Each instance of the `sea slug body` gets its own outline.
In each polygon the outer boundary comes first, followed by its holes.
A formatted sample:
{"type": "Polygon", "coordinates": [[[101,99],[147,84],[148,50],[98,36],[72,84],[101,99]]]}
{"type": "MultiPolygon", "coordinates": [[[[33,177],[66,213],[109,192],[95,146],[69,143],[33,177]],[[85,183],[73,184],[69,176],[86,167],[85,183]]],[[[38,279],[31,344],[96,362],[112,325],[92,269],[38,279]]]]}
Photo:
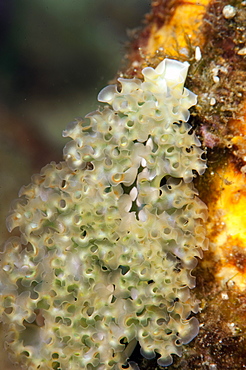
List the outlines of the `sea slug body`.
{"type": "Polygon", "coordinates": [[[206,167],[199,141],[188,123],[190,107],[196,103],[196,96],[184,86],[189,64],[165,58],[155,69],[148,67],[143,69],[143,80],[119,78],[120,91],[114,86],[108,86],[99,93],[98,100],[106,104],[102,109],[87,115],[85,121],[78,121],[70,125],[63,133],[73,139],[64,147],[64,161],[58,164],[52,163],[43,168],[40,174],[32,177],[32,183],[20,190],[20,199],[14,202],[7,220],[8,230],[19,227],[20,237],[11,237],[6,243],[1,257],[0,274],[0,316],[6,328],[6,341],[12,359],[25,369],[33,370],[122,369],[138,340],[142,353],[147,359],[159,354],[158,363],[163,366],[172,364],[172,354],[181,355],[183,346],[198,334],[198,320],[189,314],[198,312],[198,302],[190,292],[195,286],[195,280],[191,273],[207,244],[205,235],[206,207],[198,197],[192,182],[195,173],[202,175],[206,167]]]}

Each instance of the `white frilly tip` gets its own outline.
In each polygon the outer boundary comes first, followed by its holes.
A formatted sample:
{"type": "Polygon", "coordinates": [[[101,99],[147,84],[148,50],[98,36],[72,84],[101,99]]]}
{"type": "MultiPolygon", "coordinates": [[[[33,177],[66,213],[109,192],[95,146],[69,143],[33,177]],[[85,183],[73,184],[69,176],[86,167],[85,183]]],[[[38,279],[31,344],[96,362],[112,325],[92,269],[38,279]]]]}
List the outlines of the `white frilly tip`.
{"type": "Polygon", "coordinates": [[[166,58],[154,69],[151,67],[147,67],[143,69],[142,73],[146,78],[147,79],[156,79],[159,77],[164,78],[168,80],[175,81],[176,79],[178,84],[182,81],[185,81],[187,74],[189,66],[189,62],[182,62],[175,60],[166,58]]]}
{"type": "Polygon", "coordinates": [[[108,85],[100,91],[97,98],[99,102],[109,103],[109,104],[111,103],[113,99],[115,94],[117,91],[116,85],[108,85]]]}

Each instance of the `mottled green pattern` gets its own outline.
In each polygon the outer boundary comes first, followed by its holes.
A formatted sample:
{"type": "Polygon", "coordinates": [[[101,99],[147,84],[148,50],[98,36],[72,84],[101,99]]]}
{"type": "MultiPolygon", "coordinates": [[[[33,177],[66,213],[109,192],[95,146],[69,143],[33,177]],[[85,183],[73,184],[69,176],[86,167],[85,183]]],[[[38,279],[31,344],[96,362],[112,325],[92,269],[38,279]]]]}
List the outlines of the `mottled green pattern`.
{"type": "Polygon", "coordinates": [[[21,190],[21,199],[17,200],[7,221],[9,231],[18,226],[22,237],[9,239],[1,258],[1,293],[0,306],[2,321],[7,324],[7,341],[14,358],[29,369],[120,369],[139,340],[144,357],[153,358],[156,352],[160,354],[159,364],[168,366],[172,361],[171,354],[182,355],[182,345],[190,341],[198,333],[198,322],[195,318],[187,319],[191,312],[198,312],[198,303],[189,290],[196,285],[191,272],[206,246],[205,232],[203,224],[206,218],[206,208],[199,199],[191,181],[195,172],[202,174],[206,167],[199,141],[186,122],[189,117],[188,108],[196,102],[196,96],[183,87],[188,68],[188,64],[165,59],[156,69],[148,68],[143,69],[144,81],[120,79],[121,91],[117,91],[116,86],[108,86],[99,93],[99,101],[110,104],[102,110],[90,113],[84,122],[75,122],[64,131],[64,135],[73,138],[64,149],[64,162],[58,164],[52,163],[43,168],[40,175],[33,176],[31,184],[21,190]]]}

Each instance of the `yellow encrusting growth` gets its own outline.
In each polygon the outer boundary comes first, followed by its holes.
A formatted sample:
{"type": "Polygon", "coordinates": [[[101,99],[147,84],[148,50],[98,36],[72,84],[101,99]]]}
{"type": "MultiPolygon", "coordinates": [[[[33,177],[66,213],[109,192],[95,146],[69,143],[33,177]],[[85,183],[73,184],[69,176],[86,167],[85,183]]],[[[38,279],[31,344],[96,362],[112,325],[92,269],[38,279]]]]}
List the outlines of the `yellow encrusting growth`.
{"type": "Polygon", "coordinates": [[[164,20],[160,27],[157,23],[153,22],[151,25],[150,34],[147,45],[145,48],[145,53],[153,55],[160,48],[162,48],[166,55],[179,57],[180,55],[186,58],[189,54],[190,45],[196,42],[196,46],[202,47],[205,41],[203,36],[199,31],[203,21],[203,18],[209,4],[209,0],[202,0],[198,2],[197,0],[193,0],[186,2],[174,3],[170,10],[168,7],[162,15],[164,20]]]}
{"type": "Polygon", "coordinates": [[[227,165],[216,172],[215,179],[217,198],[210,206],[210,211],[213,216],[212,221],[208,223],[207,228],[211,243],[211,249],[214,254],[214,260],[218,262],[215,277],[223,285],[232,281],[239,290],[244,291],[246,288],[246,271],[245,267],[246,255],[245,251],[246,237],[246,218],[241,216],[245,213],[246,201],[245,174],[235,169],[234,164],[228,160],[227,165]],[[216,232],[214,232],[214,223],[216,226],[216,232]]]}
{"type": "Polygon", "coordinates": [[[20,199],[14,202],[7,223],[9,230],[19,227],[20,237],[9,238],[1,255],[0,278],[0,313],[7,330],[6,339],[13,359],[29,370],[70,369],[120,369],[139,340],[143,356],[153,358],[156,352],[160,354],[159,365],[169,365],[172,361],[172,354],[182,355],[182,346],[197,336],[199,323],[195,317],[189,318],[190,314],[198,312],[198,303],[190,291],[196,284],[191,272],[207,246],[205,234],[206,207],[199,199],[192,183],[195,173],[202,174],[206,167],[199,141],[186,122],[189,118],[189,107],[196,103],[196,96],[184,87],[188,64],[166,59],[155,68],[143,68],[143,81],[138,79],[119,79],[121,90],[117,90],[116,86],[108,86],[100,92],[98,100],[108,104],[101,110],[88,114],[84,122],[74,122],[64,131],[64,135],[73,138],[64,148],[64,161],[58,164],[52,163],[43,168],[40,174],[33,176],[31,184],[20,191],[20,199]]]}

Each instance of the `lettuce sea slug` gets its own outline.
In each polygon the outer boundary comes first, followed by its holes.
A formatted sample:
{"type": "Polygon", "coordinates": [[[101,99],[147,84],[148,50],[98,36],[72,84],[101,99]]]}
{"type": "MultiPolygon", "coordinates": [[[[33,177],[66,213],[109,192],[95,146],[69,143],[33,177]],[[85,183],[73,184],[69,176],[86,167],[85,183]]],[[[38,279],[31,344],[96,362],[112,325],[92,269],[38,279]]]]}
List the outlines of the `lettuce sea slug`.
{"type": "Polygon", "coordinates": [[[11,237],[6,243],[1,257],[0,274],[0,302],[1,318],[6,330],[6,341],[12,360],[19,363],[20,368],[31,370],[118,369],[127,368],[127,360],[139,341],[142,355],[149,359],[159,355],[158,364],[164,366],[172,363],[172,354],[182,355],[182,345],[192,340],[198,333],[198,320],[190,314],[198,312],[198,302],[190,291],[195,287],[195,280],[191,273],[207,244],[205,235],[206,207],[198,197],[192,182],[194,176],[203,174],[206,167],[199,141],[188,123],[190,107],[196,103],[196,96],[184,87],[188,64],[165,58],[155,69],[149,67],[142,69],[143,79],[119,79],[120,87],[108,86],[99,93],[98,100],[106,104],[103,108],[86,116],[85,120],[70,124],[63,135],[73,139],[64,147],[64,161],[58,164],[53,162],[42,169],[40,174],[32,176],[32,183],[20,190],[20,198],[13,203],[7,222],[9,231],[18,228],[21,237],[11,237]]]}

